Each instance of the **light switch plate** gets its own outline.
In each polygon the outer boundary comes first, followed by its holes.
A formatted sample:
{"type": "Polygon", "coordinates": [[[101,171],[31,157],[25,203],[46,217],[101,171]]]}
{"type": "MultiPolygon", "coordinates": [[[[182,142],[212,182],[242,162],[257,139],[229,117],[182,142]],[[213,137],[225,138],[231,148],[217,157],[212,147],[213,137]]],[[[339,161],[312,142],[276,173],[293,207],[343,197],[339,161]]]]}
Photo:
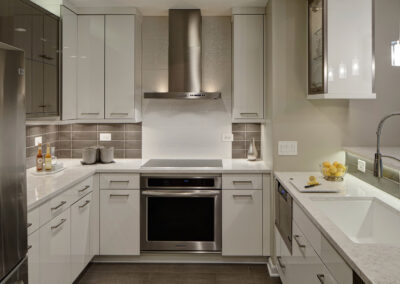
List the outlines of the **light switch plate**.
{"type": "Polygon", "coordinates": [[[291,155],[298,155],[298,149],[297,151],[298,142],[296,141],[279,141],[278,146],[278,155],[290,156],[291,155]]]}
{"type": "Polygon", "coordinates": [[[225,142],[232,142],[233,140],[233,134],[231,133],[224,133],[222,137],[222,140],[225,142]]]}
{"type": "Polygon", "coordinates": [[[37,145],[42,144],[42,136],[39,136],[34,138],[35,146],[39,146],[37,145]]]}
{"type": "Polygon", "coordinates": [[[365,173],[366,169],[366,162],[362,160],[358,159],[357,168],[359,171],[365,173]]]}
{"type": "Polygon", "coordinates": [[[110,133],[100,133],[100,141],[111,141],[112,137],[112,134],[110,133]]]}

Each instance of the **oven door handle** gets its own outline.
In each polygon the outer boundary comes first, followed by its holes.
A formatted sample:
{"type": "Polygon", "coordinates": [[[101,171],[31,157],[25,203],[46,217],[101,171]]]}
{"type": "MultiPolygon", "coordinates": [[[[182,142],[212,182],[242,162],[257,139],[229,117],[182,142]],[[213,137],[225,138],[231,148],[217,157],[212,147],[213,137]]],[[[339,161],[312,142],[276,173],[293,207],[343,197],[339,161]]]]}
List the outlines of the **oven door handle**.
{"type": "Polygon", "coordinates": [[[142,195],[148,196],[161,197],[205,197],[210,196],[210,197],[219,195],[222,191],[214,190],[206,190],[197,192],[177,191],[156,190],[145,190],[147,191],[142,191],[142,195]]]}

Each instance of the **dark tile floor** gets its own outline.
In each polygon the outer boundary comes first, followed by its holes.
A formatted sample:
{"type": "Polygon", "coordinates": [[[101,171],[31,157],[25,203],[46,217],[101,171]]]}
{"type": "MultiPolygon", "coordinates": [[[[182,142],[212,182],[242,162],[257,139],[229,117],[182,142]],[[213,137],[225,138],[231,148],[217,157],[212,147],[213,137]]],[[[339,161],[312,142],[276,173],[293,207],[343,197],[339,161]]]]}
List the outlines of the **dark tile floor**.
{"type": "Polygon", "coordinates": [[[200,264],[90,264],[86,270],[75,283],[84,284],[94,283],[99,284],[111,283],[114,284],[281,284],[279,278],[270,278],[265,265],[257,265],[200,264]]]}

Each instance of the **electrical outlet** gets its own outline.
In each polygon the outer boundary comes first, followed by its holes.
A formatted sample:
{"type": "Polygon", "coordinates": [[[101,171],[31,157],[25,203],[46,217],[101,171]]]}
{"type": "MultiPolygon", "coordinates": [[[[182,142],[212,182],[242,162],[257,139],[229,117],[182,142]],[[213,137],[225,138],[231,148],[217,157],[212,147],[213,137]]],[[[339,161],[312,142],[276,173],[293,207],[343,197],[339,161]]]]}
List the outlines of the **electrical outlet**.
{"type": "Polygon", "coordinates": [[[110,133],[100,133],[100,141],[111,141],[112,137],[112,134],[110,133]]]}
{"type": "Polygon", "coordinates": [[[35,146],[39,146],[37,145],[42,144],[42,136],[39,136],[34,138],[35,146]]]}
{"type": "Polygon", "coordinates": [[[297,151],[298,142],[296,141],[279,141],[278,146],[278,154],[281,155],[287,156],[294,155],[298,155],[298,149],[297,151]]]}
{"type": "Polygon", "coordinates": [[[222,140],[225,142],[232,142],[233,140],[233,134],[231,133],[224,133],[222,136],[222,140]]]}
{"type": "Polygon", "coordinates": [[[366,162],[362,160],[358,159],[357,169],[361,172],[365,173],[366,169],[366,162]]]}

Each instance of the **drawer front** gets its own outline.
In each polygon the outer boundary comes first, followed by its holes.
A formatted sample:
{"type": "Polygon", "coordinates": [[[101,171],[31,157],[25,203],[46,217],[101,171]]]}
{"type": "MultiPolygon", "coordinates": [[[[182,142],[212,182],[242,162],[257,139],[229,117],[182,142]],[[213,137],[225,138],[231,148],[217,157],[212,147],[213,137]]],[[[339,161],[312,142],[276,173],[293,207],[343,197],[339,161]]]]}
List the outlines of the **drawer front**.
{"type": "Polygon", "coordinates": [[[320,232],[307,216],[305,214],[302,209],[298,206],[296,202],[293,202],[293,216],[294,220],[300,229],[311,244],[318,255],[321,255],[321,240],[322,236],[320,232]]]}
{"type": "Polygon", "coordinates": [[[27,213],[27,225],[28,235],[32,234],[34,232],[38,229],[40,224],[40,220],[39,207],[27,213]]]}
{"type": "Polygon", "coordinates": [[[129,189],[139,189],[140,187],[140,178],[139,174],[100,174],[100,189],[116,189],[120,190],[129,189]]]}
{"type": "Polygon", "coordinates": [[[72,197],[71,192],[72,191],[68,190],[57,196],[55,197],[49,201],[43,204],[40,208],[39,215],[40,213],[40,226],[42,226],[55,217],[56,217],[62,213],[65,209],[69,208],[72,203],[72,197]]]}
{"type": "Polygon", "coordinates": [[[256,189],[262,189],[262,175],[260,174],[224,174],[222,177],[222,188],[225,189],[236,189],[240,190],[249,189],[251,190],[256,189]]]}
{"type": "Polygon", "coordinates": [[[69,191],[71,195],[72,199],[72,203],[74,203],[87,194],[93,190],[93,177],[91,177],[83,181],[72,187],[69,191]]]}
{"type": "Polygon", "coordinates": [[[322,237],[321,250],[321,258],[324,263],[327,267],[337,282],[343,284],[353,284],[353,274],[352,270],[343,259],[337,252],[324,237],[322,237]]]}

